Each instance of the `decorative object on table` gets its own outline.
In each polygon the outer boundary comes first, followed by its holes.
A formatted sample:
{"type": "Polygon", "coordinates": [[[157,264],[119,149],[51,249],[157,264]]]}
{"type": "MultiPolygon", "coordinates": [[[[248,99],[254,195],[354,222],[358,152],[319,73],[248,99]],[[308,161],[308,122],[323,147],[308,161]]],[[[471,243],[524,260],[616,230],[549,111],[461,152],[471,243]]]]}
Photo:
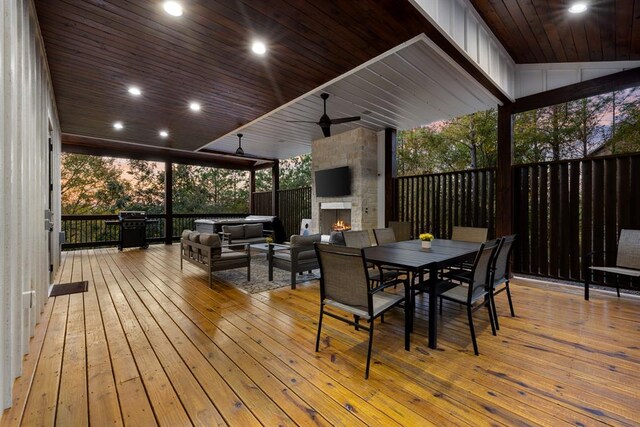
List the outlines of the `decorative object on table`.
{"type": "Polygon", "coordinates": [[[430,249],[431,247],[431,242],[434,238],[433,234],[427,233],[423,233],[419,235],[421,242],[422,240],[421,245],[423,249],[430,249]]]}
{"type": "Polygon", "coordinates": [[[265,243],[269,244],[273,243],[273,238],[271,236],[267,236],[265,239],[265,243]]]}

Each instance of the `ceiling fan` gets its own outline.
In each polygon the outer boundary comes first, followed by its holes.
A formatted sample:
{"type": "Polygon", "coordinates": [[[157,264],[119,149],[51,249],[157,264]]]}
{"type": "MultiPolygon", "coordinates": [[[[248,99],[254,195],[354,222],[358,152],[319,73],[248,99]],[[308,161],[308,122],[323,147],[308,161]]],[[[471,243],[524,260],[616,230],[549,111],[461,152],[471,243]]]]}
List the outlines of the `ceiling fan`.
{"type": "Polygon", "coordinates": [[[310,121],[288,121],[286,122],[299,123],[312,123],[316,124],[320,126],[325,137],[329,137],[331,135],[330,130],[331,125],[339,124],[344,123],[361,120],[360,116],[347,117],[334,119],[329,118],[326,112],[326,102],[329,96],[329,93],[323,93],[319,96],[323,99],[324,107],[324,113],[320,118],[318,122],[310,121]]]}

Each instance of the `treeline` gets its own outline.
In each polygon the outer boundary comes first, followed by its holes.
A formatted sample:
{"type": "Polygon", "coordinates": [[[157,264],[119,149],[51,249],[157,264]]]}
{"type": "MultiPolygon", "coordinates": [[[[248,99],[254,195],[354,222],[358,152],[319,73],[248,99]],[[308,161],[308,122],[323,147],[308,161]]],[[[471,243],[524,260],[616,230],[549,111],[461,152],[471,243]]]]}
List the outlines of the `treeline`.
{"type": "MultiPolygon", "coordinates": [[[[148,213],[164,213],[164,195],[165,175],[164,164],[137,160],[121,160],[112,158],[63,153],[62,158],[62,214],[112,214],[124,210],[142,210],[148,213]]],[[[173,213],[241,213],[248,212],[248,172],[183,165],[174,165],[173,176],[173,213]]]]}
{"type": "MultiPolygon", "coordinates": [[[[602,154],[613,154],[640,151],[640,90],[637,88],[552,106],[517,114],[514,118],[514,163],[519,164],[586,157],[596,151],[602,154]]],[[[400,175],[408,175],[443,172],[496,166],[497,110],[493,109],[398,133],[398,170],[400,175]]]]}

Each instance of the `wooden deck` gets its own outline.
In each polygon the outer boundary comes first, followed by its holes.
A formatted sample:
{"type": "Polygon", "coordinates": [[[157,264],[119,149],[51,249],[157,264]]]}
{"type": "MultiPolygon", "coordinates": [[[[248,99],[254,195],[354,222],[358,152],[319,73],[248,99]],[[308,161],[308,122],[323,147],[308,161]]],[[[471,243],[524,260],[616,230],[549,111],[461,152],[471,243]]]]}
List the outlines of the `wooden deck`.
{"type": "Polygon", "coordinates": [[[153,246],[146,251],[105,249],[65,253],[57,282],[89,280],[89,292],[49,299],[24,364],[24,375],[16,380],[14,406],[3,414],[1,424],[38,426],[181,425],[404,425],[638,425],[640,421],[640,298],[617,297],[594,292],[591,302],[584,302],[581,290],[518,280],[512,285],[517,318],[509,318],[505,293],[497,297],[501,326],[498,337],[491,336],[486,310],[475,312],[480,356],[474,357],[464,310],[448,304],[439,324],[440,338],[437,352],[426,346],[426,312],[419,305],[411,352],[404,351],[402,312],[392,313],[376,330],[370,379],[363,379],[367,335],[327,317],[320,352],[313,352],[319,306],[317,283],[252,295],[248,295],[220,281],[208,289],[203,271],[191,266],[179,269],[178,247],[153,246]]]}

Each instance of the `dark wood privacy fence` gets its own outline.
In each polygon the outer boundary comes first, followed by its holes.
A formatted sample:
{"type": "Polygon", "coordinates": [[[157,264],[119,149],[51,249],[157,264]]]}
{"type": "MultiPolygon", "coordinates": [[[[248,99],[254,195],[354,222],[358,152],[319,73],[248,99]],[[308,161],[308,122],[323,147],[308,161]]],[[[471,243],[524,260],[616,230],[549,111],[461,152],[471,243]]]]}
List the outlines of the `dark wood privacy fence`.
{"type": "MultiPolygon", "coordinates": [[[[307,218],[311,218],[311,187],[303,187],[303,188],[280,190],[278,191],[279,205],[279,211],[278,216],[282,220],[286,235],[299,234],[301,220],[307,218]]],[[[272,215],[272,192],[257,192],[252,194],[253,208],[253,214],[258,215],[272,215]]]]}
{"type": "MultiPolygon", "coordinates": [[[[619,230],[625,228],[640,229],[640,154],[514,166],[514,223],[520,240],[514,255],[514,271],[547,277],[582,281],[584,275],[583,256],[593,251],[607,251],[594,258],[594,262],[603,265],[615,265],[619,230]]],[[[622,281],[620,287],[628,287],[628,282],[622,281]]],[[[614,278],[607,278],[608,283],[614,278]]]]}
{"type": "MultiPolygon", "coordinates": [[[[607,251],[594,257],[594,263],[602,265],[614,265],[616,260],[617,240],[621,228],[640,229],[640,154],[625,155],[513,166],[514,214],[515,233],[519,234],[513,257],[513,272],[550,278],[578,281],[584,280],[583,256],[593,251],[607,251]]],[[[494,237],[495,205],[495,171],[491,169],[456,172],[395,178],[394,183],[394,219],[411,222],[414,235],[427,230],[442,238],[449,238],[452,225],[488,227],[490,237],[494,237]]],[[[596,282],[613,285],[613,277],[596,278],[596,282]]],[[[624,279],[620,287],[630,287],[630,283],[624,279]]]]}
{"type": "Polygon", "coordinates": [[[411,222],[414,237],[423,232],[430,232],[438,238],[449,238],[453,226],[462,226],[485,227],[489,228],[489,235],[493,237],[495,226],[495,169],[480,169],[456,172],[400,177],[394,179],[394,220],[411,222]]]}

